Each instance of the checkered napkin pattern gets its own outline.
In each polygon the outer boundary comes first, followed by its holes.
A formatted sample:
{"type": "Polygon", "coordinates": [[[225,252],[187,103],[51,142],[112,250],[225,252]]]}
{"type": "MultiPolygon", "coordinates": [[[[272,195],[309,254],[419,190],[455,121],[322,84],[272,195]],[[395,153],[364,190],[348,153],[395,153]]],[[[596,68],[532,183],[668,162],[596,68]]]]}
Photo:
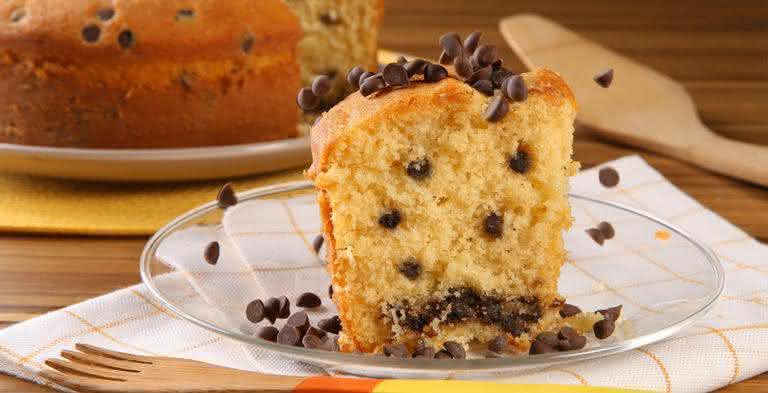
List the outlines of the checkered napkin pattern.
{"type": "MultiPolygon", "coordinates": [[[[685,230],[711,247],[721,260],[726,274],[726,291],[718,304],[709,314],[670,339],[610,357],[553,367],[516,377],[497,376],[499,382],[576,384],[646,389],[671,392],[704,392],[768,371],[768,249],[677,189],[639,157],[629,156],[580,173],[572,181],[573,193],[620,203],[653,213],[685,230]],[[610,189],[599,185],[597,169],[610,165],[622,175],[619,185],[610,189]]],[[[248,300],[282,294],[293,300],[304,290],[324,294],[328,285],[321,256],[314,255],[311,242],[321,229],[316,206],[311,197],[241,203],[227,211],[221,225],[189,228],[168,238],[158,250],[158,257],[172,272],[155,277],[165,294],[181,304],[186,311],[228,328],[252,333],[254,326],[246,320],[244,310],[248,300]],[[202,262],[201,249],[214,238],[221,243],[221,255],[215,267],[202,262]]],[[[650,224],[629,213],[574,199],[575,227],[565,236],[569,254],[559,286],[570,302],[587,309],[624,304],[623,320],[609,343],[649,331],[658,323],[692,311],[686,308],[705,297],[713,283],[704,263],[685,263],[695,252],[691,244],[660,226],[650,224]],[[583,231],[603,220],[612,222],[617,236],[599,247],[583,231]],[[677,303],[668,299],[690,299],[677,303]]],[[[272,373],[303,375],[323,373],[321,369],[275,356],[251,346],[232,341],[182,320],[153,299],[146,286],[136,285],[0,330],[0,371],[45,384],[35,374],[44,366],[43,361],[80,342],[141,354],[182,357],[243,369],[272,373]]],[[[329,301],[322,308],[309,312],[312,323],[335,312],[329,301]]],[[[602,345],[593,339],[589,345],[602,345]]]]}

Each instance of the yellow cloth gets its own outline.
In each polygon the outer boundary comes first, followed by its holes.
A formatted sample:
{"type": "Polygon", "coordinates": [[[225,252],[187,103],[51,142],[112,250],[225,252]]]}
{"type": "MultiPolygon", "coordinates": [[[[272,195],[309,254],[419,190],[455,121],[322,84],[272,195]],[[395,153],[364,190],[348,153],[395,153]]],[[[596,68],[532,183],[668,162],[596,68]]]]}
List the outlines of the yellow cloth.
{"type": "MultiPolygon", "coordinates": [[[[12,232],[105,235],[144,235],[151,234],[175,217],[196,206],[214,199],[224,180],[176,184],[120,184],[94,183],[26,176],[0,172],[0,231],[12,232]]],[[[302,167],[292,170],[240,179],[233,182],[237,191],[275,183],[302,180],[302,167]]],[[[378,56],[380,62],[385,63],[395,61],[397,54],[381,49],[378,56]]]]}

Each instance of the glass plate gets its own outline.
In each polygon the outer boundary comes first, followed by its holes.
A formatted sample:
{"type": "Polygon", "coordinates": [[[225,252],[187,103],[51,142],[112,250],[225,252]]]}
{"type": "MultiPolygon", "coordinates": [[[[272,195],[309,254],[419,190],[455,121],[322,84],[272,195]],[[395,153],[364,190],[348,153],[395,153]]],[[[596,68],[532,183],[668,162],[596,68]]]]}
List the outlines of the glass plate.
{"type": "MultiPolygon", "coordinates": [[[[724,275],[721,265],[711,250],[680,229],[647,213],[618,204],[576,195],[570,195],[575,225],[564,235],[569,256],[561,271],[560,292],[572,303],[587,311],[622,304],[624,309],[613,337],[600,341],[588,334],[588,346],[581,350],[532,356],[525,355],[445,361],[393,358],[312,350],[267,342],[252,335],[255,326],[245,319],[245,306],[254,298],[242,294],[249,293],[251,285],[234,274],[191,274],[168,263],[157,252],[182,235],[195,232],[217,233],[222,227],[222,213],[213,201],[192,210],[169,223],[150,239],[143,252],[140,264],[142,279],[156,298],[167,308],[181,317],[204,328],[256,348],[321,367],[332,374],[350,374],[371,377],[428,378],[473,378],[514,374],[559,364],[608,356],[662,340],[685,328],[712,308],[724,288],[724,275]],[[603,220],[611,222],[617,235],[600,247],[584,231],[603,220]],[[227,304],[219,306],[206,302],[189,301],[190,295],[206,287],[226,294],[227,304]],[[182,286],[173,276],[184,277],[182,286]]],[[[295,182],[250,190],[239,194],[240,206],[256,209],[266,217],[276,214],[267,207],[277,204],[288,206],[296,200],[305,200],[303,215],[310,215],[315,229],[301,234],[306,244],[319,229],[319,213],[309,205],[315,193],[310,182],[295,182]]],[[[301,284],[300,270],[282,269],[280,282],[299,287],[288,289],[291,294],[307,290],[306,285],[327,289],[327,282],[301,284]]],[[[209,239],[196,245],[189,243],[186,252],[202,270],[214,270],[220,266],[208,266],[202,259],[202,245],[215,238],[212,234],[209,239]]],[[[267,273],[250,268],[251,278],[268,280],[267,273]]],[[[326,305],[331,304],[326,290],[317,290],[326,305]]],[[[306,263],[322,263],[313,254],[306,263]]],[[[325,313],[333,312],[333,305],[324,308],[325,313]]],[[[288,252],[276,245],[277,252],[288,252]]]]}

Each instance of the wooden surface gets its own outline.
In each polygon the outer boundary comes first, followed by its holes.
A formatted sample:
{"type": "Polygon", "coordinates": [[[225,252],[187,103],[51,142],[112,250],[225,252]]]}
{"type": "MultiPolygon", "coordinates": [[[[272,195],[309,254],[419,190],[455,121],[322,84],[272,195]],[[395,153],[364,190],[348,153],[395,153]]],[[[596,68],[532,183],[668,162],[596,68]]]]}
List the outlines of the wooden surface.
{"type": "MultiPolygon", "coordinates": [[[[511,51],[506,48],[495,26],[501,16],[522,12],[541,13],[594,40],[653,67],[682,82],[691,92],[703,121],[717,133],[743,140],[768,145],[768,1],[742,1],[725,7],[718,1],[673,1],[617,2],[611,0],[583,2],[544,0],[528,1],[488,0],[425,0],[419,1],[387,0],[388,7],[381,39],[381,46],[419,55],[436,57],[437,36],[449,29],[465,34],[477,28],[486,32],[486,40],[498,45],[504,58],[511,61],[511,51]]],[[[138,282],[138,256],[146,239],[82,238],[2,235],[0,239],[0,327],[7,325],[138,282]]],[[[768,242],[768,190],[712,174],[679,162],[635,149],[608,144],[595,137],[586,129],[578,129],[576,141],[576,158],[587,167],[629,154],[639,154],[685,192],[763,242],[768,242]]],[[[723,390],[727,392],[768,392],[768,373],[723,390]]],[[[0,392],[40,392],[48,390],[5,376],[0,376],[0,392]]]]}

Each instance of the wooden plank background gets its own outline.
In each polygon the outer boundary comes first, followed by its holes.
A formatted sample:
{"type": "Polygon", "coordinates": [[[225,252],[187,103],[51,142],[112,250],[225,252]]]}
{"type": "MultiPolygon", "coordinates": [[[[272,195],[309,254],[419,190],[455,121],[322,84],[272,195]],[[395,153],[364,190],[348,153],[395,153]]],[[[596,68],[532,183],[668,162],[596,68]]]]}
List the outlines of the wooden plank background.
{"type": "MultiPolygon", "coordinates": [[[[749,0],[736,2],[714,1],[578,1],[542,0],[528,1],[481,0],[388,0],[380,46],[422,56],[437,57],[436,40],[445,31],[456,31],[464,35],[477,28],[485,33],[485,41],[496,44],[505,59],[511,60],[512,56],[497,31],[496,24],[501,16],[527,12],[540,13],[624,54],[649,65],[683,82],[692,94],[704,122],[716,131],[733,138],[768,145],[768,1],[749,0]]],[[[0,235],[0,327],[5,326],[138,282],[138,257],[146,238],[87,238],[23,235],[0,235]]],[[[707,173],[679,162],[635,149],[608,144],[590,134],[588,129],[578,129],[576,141],[576,158],[587,167],[628,154],[640,154],[675,184],[698,200],[762,241],[768,242],[768,190],[707,173]]],[[[768,392],[768,373],[723,390],[729,392],[768,392]]],[[[5,376],[0,376],[0,392],[39,392],[48,390],[5,376]]]]}

